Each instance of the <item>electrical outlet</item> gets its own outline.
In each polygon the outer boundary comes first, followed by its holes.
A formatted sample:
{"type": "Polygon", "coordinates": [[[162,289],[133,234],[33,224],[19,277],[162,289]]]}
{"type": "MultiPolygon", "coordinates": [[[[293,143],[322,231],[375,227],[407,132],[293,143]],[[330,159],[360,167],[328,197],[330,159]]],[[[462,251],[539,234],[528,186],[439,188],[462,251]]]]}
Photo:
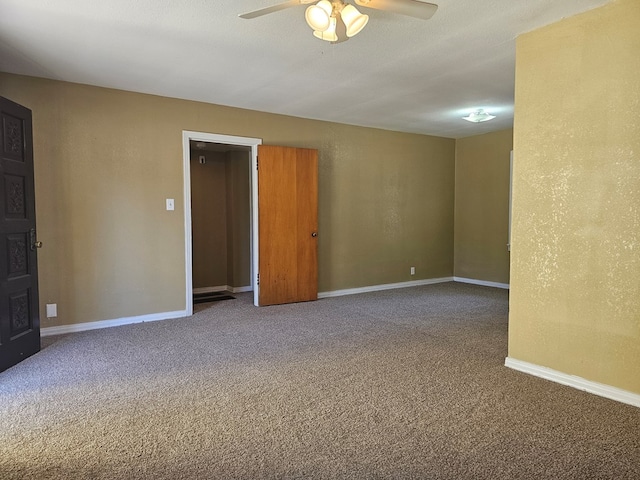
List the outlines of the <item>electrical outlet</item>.
{"type": "Polygon", "coordinates": [[[413,267],[410,267],[410,275],[415,275],[415,267],[411,266],[413,267]]]}
{"type": "Polygon", "coordinates": [[[46,304],[46,317],[49,318],[53,318],[57,317],[57,304],[46,304]]]}

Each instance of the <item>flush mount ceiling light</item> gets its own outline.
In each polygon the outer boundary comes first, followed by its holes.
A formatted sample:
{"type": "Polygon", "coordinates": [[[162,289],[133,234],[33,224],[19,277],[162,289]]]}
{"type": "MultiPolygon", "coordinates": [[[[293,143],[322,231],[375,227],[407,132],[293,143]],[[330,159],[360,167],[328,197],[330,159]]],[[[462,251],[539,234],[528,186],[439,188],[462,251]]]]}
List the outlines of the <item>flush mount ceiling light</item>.
{"type": "Polygon", "coordinates": [[[483,109],[477,109],[466,117],[461,117],[469,122],[478,123],[488,121],[493,119],[497,117],[490,114],[483,109]]]}
{"type": "MultiPolygon", "coordinates": [[[[360,12],[356,7],[344,0],[291,0],[240,15],[243,19],[251,19],[291,7],[302,5],[309,5],[305,12],[305,18],[308,24],[312,28],[314,37],[333,43],[343,42],[356,35],[368,24],[369,16],[360,12]]],[[[354,0],[358,6],[402,14],[426,20],[432,17],[439,6],[420,0],[354,0]]]]}

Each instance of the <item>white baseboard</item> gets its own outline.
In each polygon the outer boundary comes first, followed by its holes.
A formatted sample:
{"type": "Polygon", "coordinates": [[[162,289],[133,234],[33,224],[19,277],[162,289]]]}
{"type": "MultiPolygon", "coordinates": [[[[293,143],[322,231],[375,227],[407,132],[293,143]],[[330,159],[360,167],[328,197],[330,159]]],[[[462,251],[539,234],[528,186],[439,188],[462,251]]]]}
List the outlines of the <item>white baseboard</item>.
{"type": "Polygon", "coordinates": [[[492,287],[504,289],[509,289],[510,285],[509,284],[487,281],[479,280],[461,277],[454,276],[452,281],[463,283],[492,287]]]}
{"type": "Polygon", "coordinates": [[[453,281],[453,277],[443,277],[445,278],[426,279],[413,281],[388,284],[375,285],[363,287],[339,290],[322,292],[318,292],[318,298],[324,298],[341,296],[379,291],[401,288],[412,287],[453,281]]]}
{"type": "Polygon", "coordinates": [[[640,407],[640,394],[638,394],[600,383],[587,380],[577,376],[571,375],[548,368],[519,360],[509,357],[505,358],[505,366],[515,370],[568,386],[629,405],[640,407]]]}
{"type": "Polygon", "coordinates": [[[193,294],[210,293],[224,291],[228,291],[234,293],[239,293],[252,291],[254,287],[250,286],[234,287],[227,285],[220,286],[208,287],[203,287],[193,288],[193,294]]]}
{"type": "Polygon", "coordinates": [[[226,285],[220,285],[222,286],[203,287],[193,288],[193,294],[211,293],[215,292],[226,291],[230,288],[226,285]]]}
{"type": "Polygon", "coordinates": [[[249,292],[253,291],[253,288],[250,284],[249,286],[237,287],[229,287],[230,291],[233,293],[238,293],[249,292]]]}
{"type": "Polygon", "coordinates": [[[180,311],[166,312],[129,317],[125,317],[112,320],[106,320],[50,327],[41,328],[40,332],[42,337],[99,329],[137,323],[150,322],[171,319],[186,317],[187,313],[185,309],[180,311]]]}
{"type": "MultiPolygon", "coordinates": [[[[177,311],[152,314],[108,320],[41,328],[41,336],[49,336],[105,328],[130,324],[163,320],[187,316],[187,311],[177,311]]],[[[441,277],[443,278],[426,279],[388,284],[384,284],[324,292],[318,292],[318,298],[325,298],[403,288],[456,281],[508,289],[508,285],[491,282],[485,282],[457,277],[441,277]]],[[[193,288],[193,294],[227,291],[235,293],[249,292],[253,290],[252,286],[234,287],[223,285],[221,286],[193,288]]]]}
{"type": "MultiPolygon", "coordinates": [[[[164,312],[116,319],[57,326],[40,328],[40,332],[43,337],[105,328],[138,323],[148,322],[187,317],[187,310],[164,312]]],[[[225,285],[224,286],[197,288],[193,288],[193,293],[205,293],[223,291],[229,291],[233,293],[249,292],[253,290],[252,286],[232,287],[225,285]]]]}

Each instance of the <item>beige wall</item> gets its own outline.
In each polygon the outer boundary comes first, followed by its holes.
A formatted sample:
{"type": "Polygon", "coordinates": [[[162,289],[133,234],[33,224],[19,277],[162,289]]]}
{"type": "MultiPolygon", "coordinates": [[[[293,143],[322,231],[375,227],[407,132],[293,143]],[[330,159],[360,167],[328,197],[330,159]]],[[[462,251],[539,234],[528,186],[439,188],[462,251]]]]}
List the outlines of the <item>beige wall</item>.
{"type": "Polygon", "coordinates": [[[600,8],[519,37],[517,41],[514,141],[514,173],[512,251],[509,332],[509,357],[640,394],[640,115],[640,3],[636,0],[618,0],[600,8]]]}
{"type": "Polygon", "coordinates": [[[250,175],[251,159],[250,152],[236,151],[231,151],[226,153],[227,220],[228,271],[227,285],[234,287],[251,287],[251,204],[250,175]]]}
{"type": "Polygon", "coordinates": [[[509,284],[508,220],[510,153],[513,147],[513,130],[509,129],[502,131],[458,139],[456,143],[454,271],[455,276],[460,277],[509,284]]]}
{"type": "Polygon", "coordinates": [[[205,152],[191,150],[191,196],[193,275],[193,288],[214,287],[227,285],[227,278],[228,274],[227,261],[229,245],[227,235],[227,211],[228,207],[226,181],[226,154],[222,152],[205,152]],[[206,164],[200,164],[198,158],[204,154],[206,160],[206,164]]]}
{"type": "Polygon", "coordinates": [[[180,100],[0,73],[0,94],[33,109],[36,195],[39,235],[45,246],[39,253],[41,312],[45,303],[58,303],[59,317],[54,321],[43,321],[43,327],[181,310],[185,308],[182,130],[262,138],[264,143],[319,149],[319,290],[325,291],[453,275],[454,140],[342,125],[180,100]],[[165,211],[165,198],[176,199],[176,211],[165,211]],[[418,269],[414,278],[408,274],[412,265],[418,269]]]}

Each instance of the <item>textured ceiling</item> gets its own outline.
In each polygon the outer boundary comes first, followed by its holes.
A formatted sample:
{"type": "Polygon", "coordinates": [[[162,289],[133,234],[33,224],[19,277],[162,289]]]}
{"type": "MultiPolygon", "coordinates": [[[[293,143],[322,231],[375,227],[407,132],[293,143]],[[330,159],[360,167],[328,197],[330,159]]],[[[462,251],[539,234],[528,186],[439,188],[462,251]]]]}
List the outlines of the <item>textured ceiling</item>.
{"type": "Polygon", "coordinates": [[[236,15],[283,1],[267,0],[0,0],[0,67],[2,71],[323,120],[393,130],[457,138],[512,127],[513,116],[515,38],[520,34],[608,2],[605,0],[431,0],[441,7],[429,21],[360,7],[371,19],[362,32],[346,42],[333,45],[315,38],[304,20],[304,5],[251,20],[241,19],[236,15]],[[459,118],[476,107],[484,107],[499,118],[490,122],[474,125],[459,118]]]}

